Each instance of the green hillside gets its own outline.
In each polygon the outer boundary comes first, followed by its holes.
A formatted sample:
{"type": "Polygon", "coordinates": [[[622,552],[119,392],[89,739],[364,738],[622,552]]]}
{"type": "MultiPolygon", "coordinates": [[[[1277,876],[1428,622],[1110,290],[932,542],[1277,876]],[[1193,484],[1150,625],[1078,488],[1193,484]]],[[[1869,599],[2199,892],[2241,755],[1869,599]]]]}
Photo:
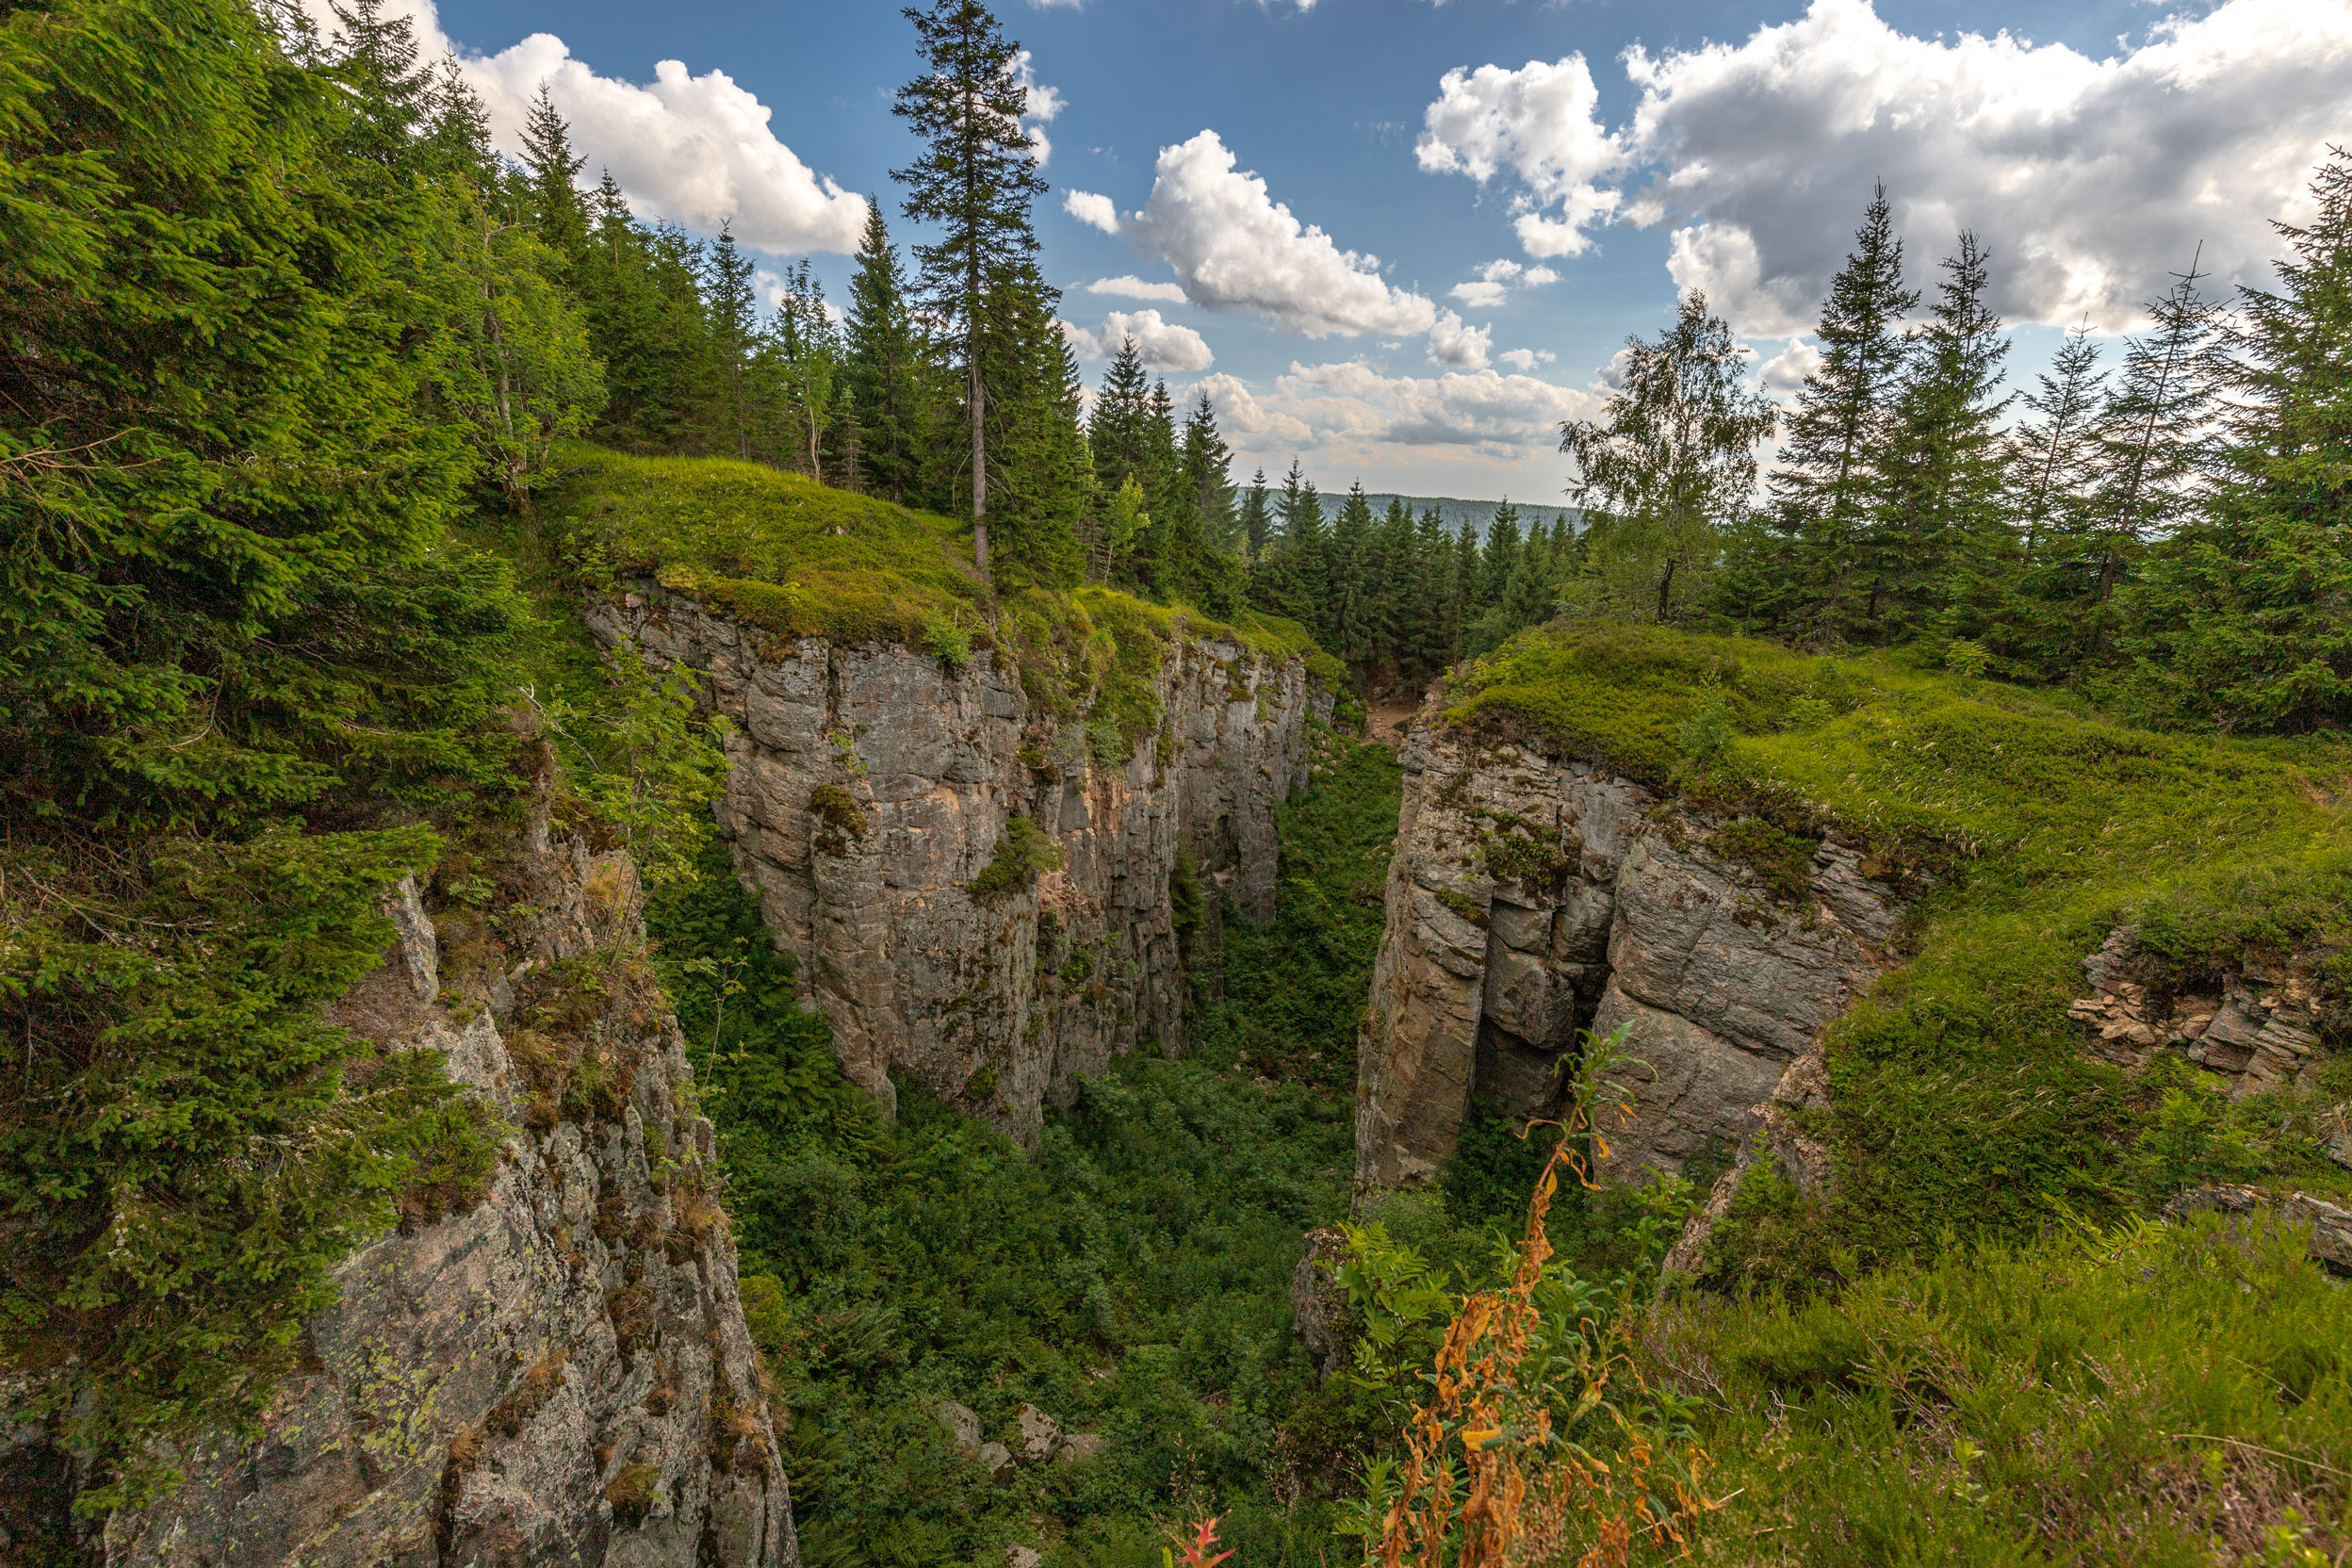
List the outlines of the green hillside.
{"type": "Polygon", "coordinates": [[[1805,1200],[1770,1181],[1751,1184],[1719,1254],[1721,1274],[1798,1280],[1838,1275],[1836,1257],[1886,1260],[1945,1234],[2025,1237],[2073,1214],[2106,1218],[2152,1206],[2184,1182],[2220,1177],[2343,1186],[2346,1173],[2323,1156],[2319,1118],[2352,1084],[2342,1061],[2319,1069],[2320,1094],[2225,1104],[2182,1060],[2162,1058],[2137,1080],[2088,1054],[2066,1006],[2083,990],[2080,962],[2116,924],[2132,923],[2182,987],[2249,962],[2316,952],[2339,998],[2352,982],[2344,946],[2352,935],[2352,745],[2331,734],[2289,741],[2161,735],[2110,725],[2069,699],[1921,669],[1897,656],[1811,658],[1761,643],[1619,627],[1535,630],[1459,672],[1449,686],[1456,721],[1525,730],[1560,751],[1607,763],[1741,824],[1732,854],[1805,848],[1832,827],[1862,845],[1915,901],[1903,963],[1830,1035],[1834,1109],[1820,1131],[1837,1152],[1834,1196],[1805,1200]]]}

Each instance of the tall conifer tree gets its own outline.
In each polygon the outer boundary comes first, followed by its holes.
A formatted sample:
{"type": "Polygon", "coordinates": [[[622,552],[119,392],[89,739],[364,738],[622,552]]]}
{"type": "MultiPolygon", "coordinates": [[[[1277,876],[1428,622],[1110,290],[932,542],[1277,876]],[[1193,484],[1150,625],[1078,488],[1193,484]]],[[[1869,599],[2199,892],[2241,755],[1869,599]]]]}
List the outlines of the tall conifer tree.
{"type": "Polygon", "coordinates": [[[1818,329],[1823,358],[1798,393],[1771,485],[1778,529],[1793,541],[1794,548],[1763,555],[1754,581],[1761,617],[1791,626],[1802,639],[1843,635],[1852,629],[1861,546],[1882,513],[1886,478],[1880,467],[1887,449],[1894,397],[1904,357],[1899,327],[1919,298],[1903,286],[1903,245],[1893,229],[1890,205],[1883,185],[1875,189],[1854,245],[1833,284],[1818,329]],[[1788,575],[1775,581],[1768,565],[1781,562],[1788,575]]]}
{"type": "Polygon", "coordinates": [[[2138,629],[2132,646],[2140,699],[2151,717],[2232,728],[2295,731],[2352,726],[2352,152],[2334,147],[2312,178],[2315,217],[2305,225],[2274,224],[2290,250],[2272,289],[2243,289],[2223,337],[2230,404],[2216,456],[2216,482],[2201,516],[2181,523],[2161,546],[2134,599],[2138,629]]]}
{"type": "Polygon", "coordinates": [[[1028,275],[1037,247],[1030,214],[1035,198],[1048,188],[1035,169],[1033,142],[1021,124],[1027,94],[1015,76],[1020,46],[1004,38],[996,18],[979,0],[934,0],[928,11],[908,7],[903,13],[916,29],[924,73],[899,90],[894,106],[924,145],[916,162],[892,173],[906,188],[906,216],[939,225],[939,238],[915,250],[930,303],[959,341],[965,370],[975,563],[985,577],[988,569],[987,421],[988,293],[994,284],[1028,275]]]}

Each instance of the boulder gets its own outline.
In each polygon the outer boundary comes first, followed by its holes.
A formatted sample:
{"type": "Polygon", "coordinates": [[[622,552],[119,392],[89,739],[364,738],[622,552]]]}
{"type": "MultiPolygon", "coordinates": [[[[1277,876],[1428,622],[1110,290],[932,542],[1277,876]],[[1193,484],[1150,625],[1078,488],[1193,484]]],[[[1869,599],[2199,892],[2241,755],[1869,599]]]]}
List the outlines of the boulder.
{"type": "Polygon", "coordinates": [[[1109,1439],[1104,1435],[1093,1433],[1073,1433],[1065,1438],[1057,1456],[1058,1461],[1077,1462],[1098,1457],[1109,1448],[1109,1439]]]}
{"type": "Polygon", "coordinates": [[[1057,1421],[1034,1406],[1024,1403],[1020,1409],[1018,1418],[1021,1436],[1021,1458],[1027,1462],[1044,1462],[1053,1460],[1062,1442],[1062,1434],[1057,1421]]]}
{"type": "Polygon", "coordinates": [[[952,1400],[941,1400],[936,1407],[937,1418],[949,1434],[958,1452],[968,1459],[976,1459],[981,1451],[981,1420],[977,1413],[969,1407],[952,1400]]]}
{"type": "Polygon", "coordinates": [[[1018,1463],[1005,1446],[1000,1443],[990,1442],[981,1446],[977,1457],[980,1463],[989,1474],[993,1481],[1000,1486],[1010,1485],[1018,1463]]]}
{"type": "Polygon", "coordinates": [[[1321,1228],[1306,1233],[1304,1253],[1295,1270],[1288,1296],[1294,1310],[1294,1334],[1325,1373],[1332,1372],[1347,1361],[1354,1336],[1353,1315],[1335,1274],[1346,1251],[1345,1236],[1335,1228],[1321,1228]]]}

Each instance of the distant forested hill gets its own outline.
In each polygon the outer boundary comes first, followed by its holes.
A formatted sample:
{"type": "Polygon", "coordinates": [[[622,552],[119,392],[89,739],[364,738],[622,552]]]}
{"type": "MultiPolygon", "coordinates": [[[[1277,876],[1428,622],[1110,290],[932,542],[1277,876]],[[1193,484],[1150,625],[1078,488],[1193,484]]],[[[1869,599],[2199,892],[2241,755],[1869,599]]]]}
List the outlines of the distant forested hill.
{"type": "MultiPolygon", "coordinates": [[[[1366,492],[1366,499],[1374,514],[1384,513],[1392,499],[1401,498],[1414,516],[1433,507],[1448,533],[1458,533],[1465,525],[1481,540],[1499,501],[1442,497],[1402,496],[1366,492]]],[[[1563,516],[1573,523],[1580,514],[1577,508],[1517,503],[1522,528],[1537,522],[1547,527],[1563,516]]],[[[1327,520],[1335,518],[1348,498],[1345,488],[1323,492],[1320,497],[1327,520]]]]}

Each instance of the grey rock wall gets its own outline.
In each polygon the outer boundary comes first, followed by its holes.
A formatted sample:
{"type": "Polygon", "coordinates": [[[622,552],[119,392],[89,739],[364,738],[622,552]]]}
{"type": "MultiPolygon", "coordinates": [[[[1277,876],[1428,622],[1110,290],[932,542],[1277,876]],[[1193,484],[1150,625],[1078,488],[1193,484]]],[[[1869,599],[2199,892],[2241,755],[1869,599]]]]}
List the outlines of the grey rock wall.
{"type": "Polygon", "coordinates": [[[1025,1139],[1036,1136],[1045,1102],[1069,1103],[1078,1081],[1147,1038],[1175,1049],[1184,1043],[1185,1001],[1171,887],[1181,850],[1197,868],[1206,894],[1196,951],[1213,952],[1222,900],[1260,925],[1271,919],[1278,850],[1274,808],[1306,776],[1308,718],[1331,711],[1300,661],[1269,662],[1234,645],[1179,638],[1168,650],[1155,681],[1165,724],[1117,768],[1091,760],[1082,717],[1059,723],[1030,701],[1015,667],[982,649],[959,671],[907,646],[776,641],[650,586],[586,608],[590,625],[606,644],[632,637],[658,662],[676,662],[707,674],[713,705],[735,725],[722,825],[776,940],[798,957],[807,992],[828,1020],[844,1070],[887,1109],[894,1107],[893,1068],[1025,1139]],[[1011,896],[982,903],[966,890],[993,858],[1012,817],[1027,816],[1052,836],[1064,863],[1011,896]],[[855,817],[819,799],[828,788],[855,804],[855,817]]]}
{"type": "Polygon", "coordinates": [[[451,1075],[494,1104],[510,1130],[486,1196],[462,1213],[411,1220],[353,1255],[338,1270],[339,1301],[308,1324],[299,1369],[280,1385],[260,1436],[177,1456],[188,1484],[160,1504],[109,1520],[103,1540],[108,1568],[454,1568],[458,1565],[554,1563],[637,1568],[797,1568],[798,1555],[776,1429],[737,1294],[736,1257],[717,1203],[712,1129],[694,1110],[683,1041],[644,964],[634,870],[626,858],[547,839],[543,820],[521,841],[522,904],[539,911],[518,937],[501,937],[464,911],[445,912],[440,939],[411,886],[390,902],[401,942],[338,1010],[341,1021],[390,1043],[446,1051],[451,1075]],[[566,999],[593,965],[602,999],[586,1013],[566,999]],[[602,1087],[587,1095],[576,1067],[593,1056],[602,1087]]]}
{"type": "Polygon", "coordinates": [[[1814,853],[1803,899],[1775,899],[1754,871],[1708,847],[1719,825],[1610,772],[1507,741],[1447,728],[1427,707],[1399,754],[1406,774],[1399,832],[1386,887],[1386,923],[1359,1047],[1356,1179],[1366,1189],[1429,1182],[1451,1155],[1474,1101],[1521,1119],[1547,1114],[1558,1104],[1560,1065],[1585,1028],[1599,1034],[1630,1023],[1635,1112],[1631,1124],[1607,1131],[1606,1174],[1676,1171],[1694,1153],[1731,1159],[1771,1122],[1768,1106],[1793,1107],[1820,1094],[1819,1035],[1876,975],[1899,923],[1890,890],[1870,879],[1856,852],[1827,841],[1814,853]]]}

